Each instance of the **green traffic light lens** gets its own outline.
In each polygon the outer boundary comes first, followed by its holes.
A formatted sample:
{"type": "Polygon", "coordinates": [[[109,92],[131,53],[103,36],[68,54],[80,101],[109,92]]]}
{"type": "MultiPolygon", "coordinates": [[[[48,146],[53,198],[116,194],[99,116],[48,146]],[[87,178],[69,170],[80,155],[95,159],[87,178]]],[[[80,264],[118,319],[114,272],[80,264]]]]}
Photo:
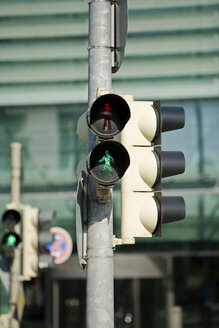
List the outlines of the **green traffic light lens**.
{"type": "Polygon", "coordinates": [[[113,141],[104,141],[97,144],[91,152],[88,157],[87,163],[87,167],[88,171],[91,176],[98,184],[106,186],[111,186],[117,181],[122,178],[130,163],[129,155],[126,149],[119,142],[113,141]]]}
{"type": "Polygon", "coordinates": [[[20,239],[19,235],[14,232],[8,232],[10,233],[6,233],[3,237],[2,241],[2,245],[6,248],[14,248],[20,243],[20,239]]]}
{"type": "Polygon", "coordinates": [[[16,237],[12,234],[10,234],[6,239],[6,246],[9,247],[14,247],[16,244],[16,237]]]}

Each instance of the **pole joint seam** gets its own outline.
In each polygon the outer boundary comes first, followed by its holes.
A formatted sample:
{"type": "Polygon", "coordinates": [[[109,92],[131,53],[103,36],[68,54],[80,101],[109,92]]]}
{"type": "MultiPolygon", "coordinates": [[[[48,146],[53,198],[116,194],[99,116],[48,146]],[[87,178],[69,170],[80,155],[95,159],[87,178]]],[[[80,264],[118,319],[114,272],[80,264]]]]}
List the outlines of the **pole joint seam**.
{"type": "Polygon", "coordinates": [[[93,2],[108,2],[113,3],[117,0],[88,0],[88,4],[89,4],[93,2]]]}
{"type": "Polygon", "coordinates": [[[114,47],[110,46],[101,46],[103,45],[97,46],[93,45],[89,45],[88,47],[88,51],[90,51],[92,49],[110,49],[112,52],[114,49],[114,47]]]}

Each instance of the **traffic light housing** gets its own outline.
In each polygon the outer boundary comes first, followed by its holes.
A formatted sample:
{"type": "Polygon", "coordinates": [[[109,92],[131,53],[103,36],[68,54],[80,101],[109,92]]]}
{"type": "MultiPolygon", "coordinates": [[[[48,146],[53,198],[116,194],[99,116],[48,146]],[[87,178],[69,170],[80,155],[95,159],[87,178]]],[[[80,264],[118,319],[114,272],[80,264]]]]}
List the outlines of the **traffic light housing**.
{"type": "Polygon", "coordinates": [[[162,178],[183,173],[185,169],[185,158],[183,153],[178,151],[161,151],[161,133],[167,131],[179,129],[184,127],[185,119],[185,113],[183,107],[161,107],[160,102],[132,101],[128,103],[131,110],[131,117],[121,134],[121,143],[125,146],[129,153],[130,159],[130,165],[121,181],[121,202],[122,208],[121,237],[124,243],[135,243],[135,237],[144,237],[161,236],[162,223],[168,223],[185,218],[185,203],[183,197],[162,196],[162,178]]]}
{"type": "Polygon", "coordinates": [[[2,218],[2,222],[5,227],[5,232],[2,238],[2,239],[1,243],[3,247],[7,254],[13,253],[14,249],[18,246],[21,241],[20,234],[16,230],[16,226],[18,226],[19,225],[21,221],[21,217],[20,213],[17,209],[11,208],[12,209],[8,209],[3,213],[2,218]]]}
{"type": "Polygon", "coordinates": [[[49,243],[53,243],[53,235],[49,232],[41,232],[40,227],[41,223],[49,222],[54,219],[54,212],[50,211],[40,211],[39,208],[36,208],[29,205],[23,205],[23,252],[22,271],[23,280],[29,280],[32,278],[37,277],[39,273],[39,269],[44,269],[53,266],[53,258],[48,254],[43,254],[43,246],[49,243]]]}
{"type": "Polygon", "coordinates": [[[128,103],[120,96],[112,93],[108,93],[100,96],[95,100],[87,114],[87,124],[91,131],[98,137],[98,141],[95,147],[91,151],[87,159],[87,171],[93,179],[96,182],[100,185],[107,186],[111,186],[122,177],[130,164],[129,155],[125,147],[119,142],[113,140],[114,136],[121,132],[127,123],[130,117],[130,109],[128,103]]]}

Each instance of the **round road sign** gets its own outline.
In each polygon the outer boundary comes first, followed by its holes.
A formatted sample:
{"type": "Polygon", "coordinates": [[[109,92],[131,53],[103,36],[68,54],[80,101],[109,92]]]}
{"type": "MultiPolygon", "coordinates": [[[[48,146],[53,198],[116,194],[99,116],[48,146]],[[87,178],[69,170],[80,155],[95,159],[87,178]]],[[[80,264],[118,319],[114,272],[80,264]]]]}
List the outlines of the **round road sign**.
{"type": "Polygon", "coordinates": [[[45,247],[46,252],[51,254],[50,255],[54,257],[54,262],[55,264],[59,264],[63,263],[67,261],[71,255],[73,247],[72,240],[69,234],[65,229],[58,227],[51,227],[50,232],[54,235],[54,239],[53,243],[49,244],[48,243],[45,247]]]}

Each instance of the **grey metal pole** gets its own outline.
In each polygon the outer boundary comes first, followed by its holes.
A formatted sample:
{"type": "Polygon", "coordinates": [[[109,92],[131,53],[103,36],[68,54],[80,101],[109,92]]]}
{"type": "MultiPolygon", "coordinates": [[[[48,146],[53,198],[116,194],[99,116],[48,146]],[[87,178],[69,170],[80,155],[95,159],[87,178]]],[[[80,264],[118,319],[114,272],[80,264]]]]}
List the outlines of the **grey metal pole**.
{"type": "Polygon", "coordinates": [[[167,257],[166,261],[167,267],[166,287],[166,312],[167,324],[167,328],[174,328],[172,320],[172,312],[175,301],[173,283],[173,261],[172,257],[167,257]]]}
{"type": "MultiPolygon", "coordinates": [[[[11,203],[13,207],[19,210],[20,206],[20,197],[21,175],[21,151],[22,145],[19,143],[12,143],[11,146],[11,203]]],[[[10,272],[11,279],[10,288],[10,304],[11,324],[11,328],[16,328],[20,326],[17,320],[13,320],[16,310],[18,298],[20,283],[19,277],[21,273],[21,252],[20,245],[14,249],[14,256],[10,272]]],[[[18,235],[20,235],[20,222],[15,226],[15,230],[18,235]]]]}
{"type": "Polygon", "coordinates": [[[21,192],[20,194],[21,186],[21,150],[22,146],[20,143],[16,142],[15,142],[11,144],[11,203],[12,203],[17,207],[21,206],[20,205],[20,198],[21,192]]]}
{"type": "MultiPolygon", "coordinates": [[[[88,238],[87,255],[87,294],[86,325],[87,328],[114,328],[114,311],[113,278],[113,255],[112,202],[104,204],[98,203],[97,190],[97,185],[89,177],[88,186],[88,229],[87,234],[88,238]]],[[[96,93],[98,88],[102,88],[111,91],[111,67],[112,63],[111,50],[111,2],[106,0],[89,0],[89,79],[88,92],[89,109],[96,98],[96,93]]],[[[89,152],[96,144],[96,137],[89,132],[88,143],[89,152]]]]}
{"type": "Polygon", "coordinates": [[[141,328],[141,316],[140,309],[141,311],[140,296],[140,280],[139,278],[135,278],[134,280],[133,278],[133,301],[134,319],[134,328],[141,328]]]}

